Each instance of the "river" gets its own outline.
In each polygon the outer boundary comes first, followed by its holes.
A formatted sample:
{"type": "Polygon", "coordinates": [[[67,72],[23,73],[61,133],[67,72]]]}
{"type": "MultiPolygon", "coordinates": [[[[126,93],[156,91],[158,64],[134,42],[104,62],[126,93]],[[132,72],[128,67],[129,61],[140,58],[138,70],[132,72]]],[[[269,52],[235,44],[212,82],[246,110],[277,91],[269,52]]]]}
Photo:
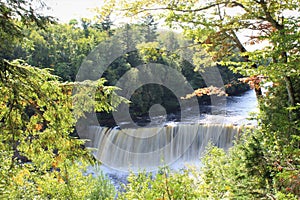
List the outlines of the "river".
{"type": "MultiPolygon", "coordinates": [[[[250,90],[245,92],[238,96],[230,96],[226,97],[226,102],[222,103],[222,105],[201,105],[200,110],[190,107],[183,111],[185,117],[181,119],[180,123],[201,123],[205,124],[210,123],[229,124],[240,125],[256,125],[256,121],[251,119],[251,113],[255,114],[254,113],[258,111],[257,105],[257,101],[255,93],[253,90],[250,90]]],[[[156,116],[151,119],[151,124],[155,126],[155,125],[159,126],[163,123],[169,124],[175,122],[169,121],[165,121],[165,116],[156,116]]]]}
{"type": "MultiPolygon", "coordinates": [[[[213,110],[213,113],[207,113],[203,112],[199,113],[194,111],[198,109],[189,108],[182,112],[187,112],[186,117],[179,122],[164,121],[165,116],[156,116],[151,119],[152,126],[161,126],[163,122],[165,126],[180,126],[180,124],[214,124],[218,123],[225,124],[233,124],[234,126],[247,125],[256,125],[256,121],[253,119],[249,119],[250,113],[254,113],[258,111],[256,98],[255,93],[252,89],[238,96],[230,96],[226,98],[226,106],[212,106],[206,105],[200,108],[202,110],[213,110]]],[[[104,164],[97,168],[104,172],[109,178],[116,187],[118,189],[120,189],[120,185],[124,183],[126,184],[126,177],[128,176],[128,172],[116,169],[109,166],[104,164]]],[[[190,162],[183,162],[180,158],[170,165],[170,169],[176,170],[180,169],[188,165],[192,164],[201,165],[200,161],[197,158],[197,161],[194,160],[190,162]]],[[[89,171],[92,173],[97,173],[93,168],[89,171]]]]}

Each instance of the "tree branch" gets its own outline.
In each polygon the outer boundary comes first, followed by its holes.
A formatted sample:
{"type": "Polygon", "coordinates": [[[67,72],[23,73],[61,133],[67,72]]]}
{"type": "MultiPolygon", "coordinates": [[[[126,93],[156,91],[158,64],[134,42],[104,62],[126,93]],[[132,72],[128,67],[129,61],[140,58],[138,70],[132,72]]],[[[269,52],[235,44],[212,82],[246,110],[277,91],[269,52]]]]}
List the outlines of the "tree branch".
{"type": "Polygon", "coordinates": [[[258,2],[262,7],[263,11],[265,12],[266,18],[264,18],[264,19],[272,24],[276,29],[281,30],[284,28],[283,25],[279,24],[271,15],[271,14],[268,10],[266,2],[263,0],[262,0],[258,2]]]}
{"type": "Polygon", "coordinates": [[[231,38],[233,39],[237,46],[240,50],[242,52],[247,52],[246,48],[244,47],[240,40],[237,36],[235,32],[232,30],[230,30],[230,34],[233,36],[231,38]]]}
{"type": "MultiPolygon", "coordinates": [[[[167,10],[172,11],[176,11],[184,13],[197,12],[203,11],[214,7],[219,5],[226,4],[225,0],[224,2],[221,2],[208,5],[200,8],[194,9],[181,9],[175,8],[171,6],[166,7],[150,8],[141,8],[141,10],[136,13],[138,14],[144,12],[150,11],[167,10]]],[[[125,9],[121,9],[121,11],[129,11],[133,9],[134,8],[129,8],[125,9]]]]}

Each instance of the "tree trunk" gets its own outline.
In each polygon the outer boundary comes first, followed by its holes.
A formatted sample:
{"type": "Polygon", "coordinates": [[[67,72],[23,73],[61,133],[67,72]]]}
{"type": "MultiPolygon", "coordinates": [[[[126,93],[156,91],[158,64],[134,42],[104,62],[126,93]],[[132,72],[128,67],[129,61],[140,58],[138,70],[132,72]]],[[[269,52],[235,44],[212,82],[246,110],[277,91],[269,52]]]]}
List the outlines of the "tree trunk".
{"type": "Polygon", "coordinates": [[[294,88],[293,87],[291,78],[288,76],[284,76],[284,79],[286,83],[287,93],[288,93],[289,101],[291,105],[291,106],[295,106],[296,105],[295,100],[294,88]]]}

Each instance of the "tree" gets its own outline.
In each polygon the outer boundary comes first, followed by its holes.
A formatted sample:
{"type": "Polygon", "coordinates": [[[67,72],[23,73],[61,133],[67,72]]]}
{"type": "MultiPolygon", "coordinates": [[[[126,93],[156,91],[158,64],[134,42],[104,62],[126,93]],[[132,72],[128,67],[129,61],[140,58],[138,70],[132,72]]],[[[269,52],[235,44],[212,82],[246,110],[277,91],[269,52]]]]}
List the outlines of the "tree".
{"type": "Polygon", "coordinates": [[[158,23],[157,23],[152,15],[148,15],[143,18],[142,18],[140,23],[141,27],[141,31],[143,36],[144,36],[145,40],[145,42],[154,42],[157,38],[158,34],[157,33],[157,27],[158,23]]]}
{"type": "MultiPolygon", "coordinates": [[[[1,33],[0,38],[1,42],[0,47],[0,54],[1,58],[10,59],[11,52],[13,48],[13,44],[20,42],[23,36],[22,31],[23,30],[20,23],[30,26],[33,24],[35,24],[41,27],[45,24],[49,22],[53,22],[53,18],[48,16],[44,16],[36,12],[34,12],[35,8],[32,4],[32,0],[17,1],[15,0],[9,0],[5,1],[0,1],[0,21],[1,33]]],[[[43,8],[46,5],[40,2],[39,2],[43,8]]]]}
{"type": "MultiPolygon", "coordinates": [[[[165,21],[170,25],[180,27],[199,44],[203,44],[215,60],[230,61],[234,55],[238,54],[241,59],[246,62],[247,70],[247,75],[252,76],[260,75],[262,63],[252,59],[253,55],[259,53],[258,51],[253,54],[249,53],[240,38],[238,33],[244,30],[251,30],[259,34],[252,35],[248,42],[251,44],[256,44],[266,39],[271,44],[269,49],[264,49],[264,53],[268,52],[268,55],[262,55],[266,59],[272,59],[272,63],[282,63],[282,68],[288,61],[289,71],[297,71],[297,67],[294,64],[294,56],[290,56],[294,52],[297,45],[291,45],[287,46],[284,44],[293,44],[297,37],[298,28],[296,23],[299,16],[294,17],[285,15],[288,10],[297,12],[299,1],[286,1],[279,3],[276,1],[264,1],[244,0],[230,2],[226,1],[213,0],[205,3],[196,3],[193,1],[149,1],[140,0],[133,3],[125,3],[121,4],[122,10],[126,12],[127,16],[129,15],[158,10],[164,10],[160,15],[165,17],[165,21]],[[284,37],[288,32],[289,38],[284,37]],[[282,47],[288,47],[283,50],[282,47]],[[273,58],[280,58],[279,60],[273,58]]],[[[296,105],[295,96],[295,91],[292,77],[298,74],[293,72],[293,75],[283,76],[287,91],[289,100],[292,106],[296,105]]],[[[266,71],[271,67],[263,67],[264,72],[268,72],[268,77],[272,70],[266,71]]],[[[257,87],[258,96],[260,92],[257,87]]]]}
{"type": "Polygon", "coordinates": [[[1,112],[0,113],[0,125],[2,133],[0,137],[1,143],[0,149],[1,153],[1,168],[0,172],[1,180],[0,195],[4,198],[24,198],[28,199],[37,198],[66,198],[68,195],[70,198],[80,199],[90,194],[95,183],[91,176],[85,176],[83,173],[90,159],[89,152],[82,148],[83,141],[70,136],[74,129],[76,121],[79,117],[83,116],[85,112],[91,112],[93,109],[110,111],[117,104],[109,100],[114,88],[109,88],[103,87],[103,80],[93,83],[76,83],[63,85],[57,81],[57,77],[53,76],[46,69],[37,69],[19,61],[8,62],[4,60],[1,64],[4,70],[0,71],[0,86],[2,93],[0,97],[1,112]],[[92,91],[100,91],[95,93],[100,101],[95,104],[93,99],[89,97],[92,91]],[[77,95],[70,97],[71,92],[74,87],[77,89],[77,95]],[[75,103],[76,107],[72,107],[72,103],[75,103]],[[86,99],[83,102],[81,98],[86,99]]]}
{"type": "MultiPolygon", "coordinates": [[[[172,27],[178,27],[182,29],[187,37],[191,38],[200,49],[205,49],[212,59],[220,64],[229,66],[234,71],[250,77],[246,80],[255,88],[260,104],[259,128],[244,143],[245,147],[242,151],[247,159],[247,176],[251,175],[258,179],[257,183],[264,191],[262,195],[274,197],[283,195],[287,198],[294,195],[299,195],[299,188],[296,183],[299,179],[299,157],[299,147],[300,141],[299,134],[300,126],[299,122],[300,96],[299,78],[300,72],[299,63],[299,22],[300,18],[299,9],[300,1],[288,0],[279,2],[274,0],[239,0],[231,1],[213,0],[202,2],[192,1],[151,1],[139,0],[129,3],[124,1],[119,10],[127,16],[140,15],[144,12],[148,13],[154,11],[164,18],[165,22],[172,27]],[[266,95],[262,98],[261,87],[266,82],[272,82],[273,86],[268,89],[266,95]],[[250,33],[245,44],[241,37],[245,32],[250,33]],[[261,47],[254,51],[247,50],[250,45],[261,47]],[[258,165],[257,159],[264,162],[266,167],[258,165]],[[267,44],[262,46],[262,41],[267,44]],[[251,147],[247,147],[248,143],[251,147]]],[[[243,158],[236,158],[238,162],[243,162],[243,158]]],[[[113,4],[107,4],[108,8],[113,4]]]]}
{"type": "MultiPolygon", "coordinates": [[[[51,75],[48,70],[33,67],[20,60],[6,60],[14,58],[11,50],[15,47],[15,41],[29,40],[23,33],[26,23],[29,27],[35,22],[34,29],[45,28],[49,19],[34,12],[31,1],[17,1],[9,0],[4,3],[0,2],[0,14],[1,26],[0,35],[5,43],[1,43],[0,50],[0,87],[1,91],[0,100],[0,127],[1,131],[0,138],[0,180],[0,199],[77,199],[88,198],[99,190],[99,183],[89,175],[84,175],[86,165],[91,163],[89,152],[81,147],[84,142],[71,136],[77,119],[83,115],[96,109],[110,111],[116,103],[111,101],[115,88],[103,86],[104,80],[100,80],[96,82],[88,82],[68,84],[62,84],[57,80],[57,76],[51,75]],[[71,97],[73,85],[81,85],[83,91],[93,91],[99,99],[95,100],[90,98],[91,94],[86,93],[71,97]],[[85,103],[72,107],[72,100],[85,103]],[[88,101],[82,101],[81,97],[88,101]],[[76,119],[73,114],[76,114],[76,119]]],[[[44,40],[35,33],[35,37],[42,45],[44,40]]]]}
{"type": "Polygon", "coordinates": [[[73,24],[49,24],[43,29],[39,29],[36,27],[24,27],[23,30],[24,39],[19,44],[14,44],[14,48],[10,56],[12,58],[21,58],[31,65],[41,68],[49,68],[53,69],[53,73],[58,76],[64,81],[75,81],[75,77],[80,66],[83,60],[90,52],[94,48],[103,40],[107,37],[105,32],[101,32],[93,27],[87,27],[87,30],[83,30],[82,28],[76,26],[74,21],[73,24]],[[86,31],[89,32],[89,36],[85,37],[86,31]]]}
{"type": "Polygon", "coordinates": [[[97,16],[97,20],[95,24],[91,25],[95,28],[101,31],[102,32],[104,31],[105,32],[109,35],[107,36],[111,36],[113,35],[113,31],[112,29],[113,23],[109,15],[107,16],[106,16],[102,21],[101,16],[97,16]]]}

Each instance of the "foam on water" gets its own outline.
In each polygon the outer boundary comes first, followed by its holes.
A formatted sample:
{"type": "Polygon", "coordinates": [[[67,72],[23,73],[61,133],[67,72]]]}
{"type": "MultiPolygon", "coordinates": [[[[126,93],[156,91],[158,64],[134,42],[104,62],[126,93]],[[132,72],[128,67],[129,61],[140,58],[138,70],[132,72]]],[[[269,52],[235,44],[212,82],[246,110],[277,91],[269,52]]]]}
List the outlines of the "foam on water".
{"type": "MultiPolygon", "coordinates": [[[[99,167],[112,181],[119,191],[122,183],[126,184],[129,171],[136,173],[145,169],[154,173],[162,166],[168,165],[173,170],[178,170],[193,165],[201,167],[200,157],[204,151],[208,143],[211,142],[215,145],[226,150],[233,145],[234,137],[240,133],[240,127],[231,125],[232,124],[238,125],[247,124],[256,125],[255,121],[248,120],[249,112],[253,112],[257,111],[257,103],[254,91],[248,91],[242,96],[228,97],[226,108],[221,107],[213,110],[218,111],[224,115],[218,115],[218,113],[193,114],[193,108],[182,112],[191,112],[189,117],[180,122],[164,122],[164,124],[160,124],[153,121],[153,127],[133,129],[128,128],[124,129],[117,127],[112,129],[104,127],[92,126],[87,130],[85,138],[91,140],[86,145],[94,149],[94,156],[104,164],[99,167]]],[[[157,115],[157,120],[162,121],[161,117],[157,115]]]]}

